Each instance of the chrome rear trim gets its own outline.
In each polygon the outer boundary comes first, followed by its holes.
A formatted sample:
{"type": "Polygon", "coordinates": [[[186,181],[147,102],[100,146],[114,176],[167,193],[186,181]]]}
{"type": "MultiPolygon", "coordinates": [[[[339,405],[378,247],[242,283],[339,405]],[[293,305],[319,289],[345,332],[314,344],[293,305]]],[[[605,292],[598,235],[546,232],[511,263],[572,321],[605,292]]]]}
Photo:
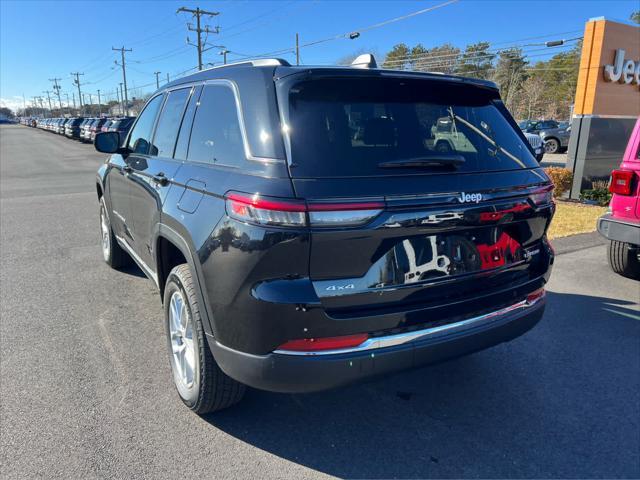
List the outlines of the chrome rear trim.
{"type": "Polygon", "coordinates": [[[508,314],[529,309],[545,299],[546,294],[531,301],[525,300],[499,310],[453,323],[425,329],[380,337],[370,338],[358,346],[349,348],[317,351],[301,351],[275,350],[274,353],[285,355],[309,356],[343,354],[360,352],[396,346],[411,342],[443,336],[500,321],[502,317],[508,314]]]}

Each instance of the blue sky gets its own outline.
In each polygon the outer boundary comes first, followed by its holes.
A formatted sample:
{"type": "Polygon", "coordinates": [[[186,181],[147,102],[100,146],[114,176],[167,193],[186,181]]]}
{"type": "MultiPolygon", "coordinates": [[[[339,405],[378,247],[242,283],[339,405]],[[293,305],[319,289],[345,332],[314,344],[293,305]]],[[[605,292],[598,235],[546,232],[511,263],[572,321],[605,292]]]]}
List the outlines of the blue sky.
{"type": "MultiPolygon", "coordinates": [[[[28,99],[53,88],[49,78],[61,78],[62,91],[70,95],[75,91],[70,72],[81,72],[82,91],[95,95],[98,89],[115,99],[115,90],[122,79],[121,69],[113,63],[120,56],[110,48],[123,46],[134,49],[127,56],[127,78],[132,96],[141,95],[154,89],[156,71],[173,76],[197,65],[196,48],[186,45],[187,36],[195,42],[195,34],[187,32],[186,23],[192,21],[189,15],[175,13],[179,6],[197,7],[221,13],[206,24],[220,27],[221,34],[209,36],[209,43],[226,46],[229,61],[241,59],[243,55],[256,55],[278,50],[293,49],[296,31],[302,44],[328,38],[443,3],[446,0],[424,1],[270,1],[248,0],[206,1],[145,1],[135,2],[113,1],[18,1],[0,0],[0,103],[11,108],[22,107],[22,94],[28,99]]],[[[488,41],[499,47],[527,43],[531,37],[544,37],[529,42],[581,36],[587,19],[599,16],[627,21],[631,12],[639,8],[637,0],[579,1],[497,1],[461,0],[456,3],[377,28],[366,31],[356,40],[339,39],[301,48],[301,59],[304,64],[330,64],[358,50],[375,51],[382,57],[394,44],[402,42],[412,45],[420,42],[427,47],[448,42],[461,47],[473,42],[488,41]]],[[[213,48],[204,54],[204,62],[221,63],[220,49],[213,48]]],[[[553,53],[538,49],[533,62],[553,53]]],[[[291,51],[280,55],[292,62],[296,59],[291,51]]]]}

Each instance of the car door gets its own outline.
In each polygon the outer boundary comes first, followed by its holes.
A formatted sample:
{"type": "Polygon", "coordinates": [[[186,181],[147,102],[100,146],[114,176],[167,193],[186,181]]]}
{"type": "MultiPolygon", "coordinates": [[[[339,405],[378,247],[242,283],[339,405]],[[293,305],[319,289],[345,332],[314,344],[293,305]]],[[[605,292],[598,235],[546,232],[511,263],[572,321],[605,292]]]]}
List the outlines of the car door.
{"type": "Polygon", "coordinates": [[[131,136],[122,142],[128,146],[128,152],[121,155],[112,155],[109,161],[109,169],[107,180],[111,205],[111,220],[115,235],[127,243],[131,249],[135,250],[135,238],[133,232],[133,219],[131,211],[131,182],[130,177],[133,171],[132,164],[139,163],[141,158],[145,156],[148,150],[153,126],[164,96],[159,95],[148,103],[141,114],[131,136]]]}
{"type": "Polygon", "coordinates": [[[165,96],[162,108],[158,117],[157,124],[146,154],[138,154],[131,163],[132,171],[129,178],[131,187],[131,211],[133,219],[133,234],[135,241],[135,248],[142,261],[155,270],[155,259],[153,251],[153,240],[156,227],[159,223],[163,205],[175,174],[182,163],[173,159],[176,140],[186,105],[192,92],[192,86],[170,90],[165,96]]]}

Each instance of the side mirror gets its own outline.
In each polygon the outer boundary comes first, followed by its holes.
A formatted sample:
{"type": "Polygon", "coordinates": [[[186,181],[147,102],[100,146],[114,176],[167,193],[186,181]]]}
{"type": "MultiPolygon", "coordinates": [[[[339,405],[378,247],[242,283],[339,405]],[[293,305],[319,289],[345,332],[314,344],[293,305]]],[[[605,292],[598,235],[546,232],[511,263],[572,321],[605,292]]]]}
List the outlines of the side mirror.
{"type": "Polygon", "coordinates": [[[103,153],[108,153],[110,154],[117,153],[121,150],[120,147],[120,136],[118,132],[101,132],[96,134],[94,144],[96,150],[103,153]]]}

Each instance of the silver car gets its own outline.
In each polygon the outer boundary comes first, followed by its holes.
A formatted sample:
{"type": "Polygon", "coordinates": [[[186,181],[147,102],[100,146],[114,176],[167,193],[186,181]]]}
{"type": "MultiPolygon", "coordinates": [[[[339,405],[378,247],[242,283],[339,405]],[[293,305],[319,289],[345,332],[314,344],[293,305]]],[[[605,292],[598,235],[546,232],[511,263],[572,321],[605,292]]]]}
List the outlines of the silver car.
{"type": "Polygon", "coordinates": [[[546,153],[558,153],[564,150],[568,147],[571,129],[570,127],[564,128],[557,122],[553,120],[543,120],[537,121],[530,120],[521,122],[518,126],[525,132],[539,135],[543,140],[546,153]]]}

